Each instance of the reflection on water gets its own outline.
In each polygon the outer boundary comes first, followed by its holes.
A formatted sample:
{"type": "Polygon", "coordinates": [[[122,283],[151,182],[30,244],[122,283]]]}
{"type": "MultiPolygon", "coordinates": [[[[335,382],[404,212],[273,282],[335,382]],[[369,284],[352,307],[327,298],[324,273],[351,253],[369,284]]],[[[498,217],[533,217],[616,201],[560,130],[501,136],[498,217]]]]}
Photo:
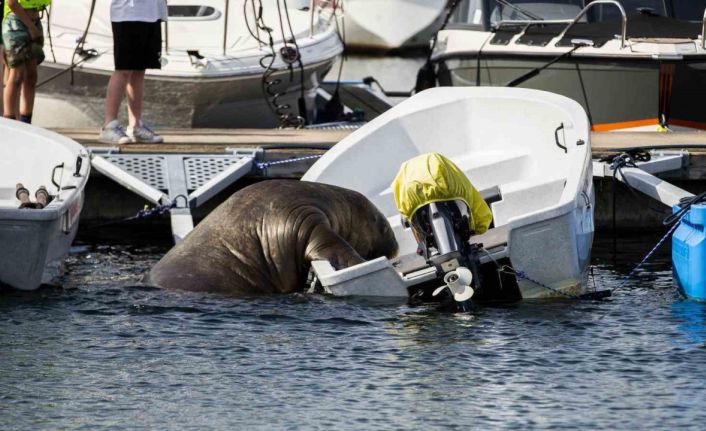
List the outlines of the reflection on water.
{"type": "MultiPolygon", "coordinates": [[[[705,420],[706,305],[681,300],[673,289],[667,252],[662,253],[612,299],[594,302],[552,301],[526,302],[510,306],[477,308],[467,314],[441,314],[433,306],[411,307],[402,303],[373,303],[299,294],[286,296],[239,299],[163,291],[139,285],[139,278],[166,250],[159,248],[89,246],[74,248],[64,286],[29,293],[3,292],[0,303],[0,429],[297,429],[394,429],[451,427],[481,429],[569,428],[574,429],[700,429],[705,420]]],[[[613,257],[605,240],[596,244],[594,280],[601,289],[617,286],[635,261],[655,242],[650,238],[621,240],[621,252],[613,257]]]]}

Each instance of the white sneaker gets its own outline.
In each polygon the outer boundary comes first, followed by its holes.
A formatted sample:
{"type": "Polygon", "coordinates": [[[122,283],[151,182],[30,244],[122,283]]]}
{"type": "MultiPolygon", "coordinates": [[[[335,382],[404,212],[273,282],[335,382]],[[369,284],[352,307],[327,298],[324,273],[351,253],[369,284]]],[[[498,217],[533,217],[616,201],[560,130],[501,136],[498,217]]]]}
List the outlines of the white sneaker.
{"type": "Polygon", "coordinates": [[[104,127],[101,130],[98,140],[103,143],[112,144],[127,144],[131,141],[117,120],[113,120],[104,127]]]}
{"type": "Polygon", "coordinates": [[[128,126],[127,131],[128,136],[132,142],[149,143],[163,143],[163,138],[155,132],[148,126],[143,122],[141,121],[138,126],[134,127],[132,126],[128,126]]]}

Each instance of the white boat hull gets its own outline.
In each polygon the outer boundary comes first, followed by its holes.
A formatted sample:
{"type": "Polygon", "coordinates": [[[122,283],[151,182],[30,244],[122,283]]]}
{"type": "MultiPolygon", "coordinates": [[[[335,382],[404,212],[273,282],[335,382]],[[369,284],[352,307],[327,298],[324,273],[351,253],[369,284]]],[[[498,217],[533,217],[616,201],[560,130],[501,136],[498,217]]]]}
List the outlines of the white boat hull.
{"type": "Polygon", "coordinates": [[[575,296],[585,293],[594,228],[593,215],[594,195],[588,118],[578,103],[562,96],[534,90],[499,88],[446,88],[427,90],[398,105],[352,134],[328,152],[308,171],[303,180],[327,183],[359,191],[369,198],[388,219],[401,249],[395,266],[408,286],[430,281],[425,261],[417,255],[418,245],[409,228],[403,226],[394,203],[390,186],[399,167],[403,162],[420,154],[436,151],[451,159],[467,176],[485,198],[489,199],[495,227],[486,234],[471,238],[471,243],[482,243],[489,254],[481,256],[481,263],[497,265],[515,277],[522,299],[575,296]]]}
{"type": "Polygon", "coordinates": [[[446,0],[345,0],[343,4],[344,8],[344,20],[342,25],[345,29],[345,38],[347,46],[357,49],[366,49],[389,50],[404,48],[428,48],[430,40],[443,21],[446,4],[446,0]]]}
{"type": "MultiPolygon", "coordinates": [[[[275,103],[280,114],[300,115],[299,100],[303,95],[308,117],[312,115],[316,89],[343,48],[329,12],[304,8],[301,1],[289,2],[286,16],[289,20],[281,27],[276,0],[263,0],[263,23],[271,29],[272,45],[270,49],[270,35],[255,25],[254,13],[244,0],[201,0],[197,8],[190,0],[169,0],[170,20],[162,24],[163,40],[160,69],[147,69],[146,76],[143,118],[153,126],[183,127],[273,127],[279,124],[275,103]],[[280,50],[285,46],[294,50],[295,42],[301,62],[286,63],[280,50]],[[274,94],[283,94],[275,101],[274,94]]],[[[106,87],[113,70],[113,41],[110,18],[110,1],[98,2],[89,23],[90,0],[73,0],[69,2],[55,2],[51,7],[51,27],[46,22],[45,62],[41,65],[34,124],[46,127],[62,126],[100,127],[104,120],[106,87]],[[87,59],[76,53],[77,43],[87,28],[85,43],[82,48],[96,55],[87,59]]],[[[126,118],[126,109],[121,109],[122,120],[126,118]]]]}
{"type": "MultiPolygon", "coordinates": [[[[262,88],[262,72],[247,75],[216,78],[168,78],[152,75],[146,77],[143,117],[154,127],[277,127],[279,118],[272,112],[272,105],[264,98],[262,88]]],[[[69,73],[49,84],[38,93],[34,117],[34,123],[43,127],[100,127],[104,121],[105,91],[111,72],[86,68],[76,71],[72,86],[69,73]]],[[[319,84],[332,65],[332,59],[304,67],[304,98],[309,117],[313,114],[314,100],[319,84]]],[[[295,70],[291,85],[287,85],[286,94],[278,99],[278,103],[289,105],[283,112],[298,115],[298,99],[302,97],[299,72],[295,70]]],[[[40,79],[52,75],[63,67],[49,63],[40,68],[40,79]]],[[[283,71],[274,75],[272,79],[280,79],[289,83],[289,72],[283,71]]],[[[124,125],[127,121],[127,109],[120,109],[120,118],[124,125]]]]}
{"type": "MultiPolygon", "coordinates": [[[[4,244],[0,253],[0,283],[21,290],[33,290],[43,284],[54,284],[62,273],[64,260],[75,237],[78,229],[78,223],[74,224],[66,233],[63,228],[64,216],[60,215],[57,219],[42,221],[12,220],[6,219],[0,220],[0,244],[4,244]]],[[[78,205],[82,206],[84,197],[80,197],[78,205]]]]}

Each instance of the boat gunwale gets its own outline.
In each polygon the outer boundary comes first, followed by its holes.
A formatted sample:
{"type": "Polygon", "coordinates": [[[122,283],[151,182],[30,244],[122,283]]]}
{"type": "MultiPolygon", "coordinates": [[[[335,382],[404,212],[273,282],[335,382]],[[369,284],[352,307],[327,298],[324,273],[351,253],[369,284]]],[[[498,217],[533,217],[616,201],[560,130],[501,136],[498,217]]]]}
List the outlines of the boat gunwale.
{"type": "Polygon", "coordinates": [[[52,131],[11,120],[0,119],[0,124],[5,123],[13,127],[23,129],[24,136],[34,136],[48,141],[55,145],[60,145],[72,154],[73,158],[81,157],[83,161],[79,177],[71,176],[80,179],[70,186],[74,188],[59,191],[59,197],[54,199],[47,207],[40,209],[27,209],[0,207],[0,221],[52,221],[63,217],[78,202],[82,201],[85,188],[87,184],[91,169],[90,154],[82,145],[71,139],[52,131]]]}

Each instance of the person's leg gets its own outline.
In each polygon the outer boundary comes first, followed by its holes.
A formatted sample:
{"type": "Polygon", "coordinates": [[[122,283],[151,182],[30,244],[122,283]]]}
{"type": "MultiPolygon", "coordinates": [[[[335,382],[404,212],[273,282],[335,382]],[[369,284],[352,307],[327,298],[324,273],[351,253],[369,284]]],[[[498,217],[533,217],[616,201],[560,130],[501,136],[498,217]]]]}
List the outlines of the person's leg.
{"type": "Polygon", "coordinates": [[[31,123],[34,105],[37,80],[37,69],[38,65],[36,59],[30,59],[25,64],[25,71],[24,78],[22,81],[21,95],[19,109],[19,119],[24,122],[31,123]]]}
{"type": "Polygon", "coordinates": [[[141,122],[144,91],[145,70],[134,70],[131,74],[127,86],[129,127],[135,127],[140,126],[141,122]]]}
{"type": "Polygon", "coordinates": [[[130,142],[130,138],[127,136],[117,120],[119,108],[122,101],[125,96],[126,87],[131,75],[131,71],[127,70],[116,70],[112,74],[108,84],[106,99],[105,121],[99,136],[99,141],[112,144],[124,144],[130,142]]]}
{"type": "Polygon", "coordinates": [[[127,129],[127,135],[131,138],[133,142],[154,143],[159,143],[163,142],[163,138],[156,133],[148,126],[142,122],[142,112],[144,92],[145,70],[133,70],[127,89],[128,102],[129,125],[127,129]]]}
{"type": "Polygon", "coordinates": [[[120,105],[125,96],[127,84],[129,83],[132,71],[126,70],[116,70],[112,74],[108,84],[106,99],[106,106],[104,126],[118,119],[118,113],[120,105]]]}
{"type": "Polygon", "coordinates": [[[163,138],[156,133],[142,121],[142,114],[144,98],[145,74],[145,68],[160,68],[161,34],[161,22],[149,23],[136,21],[133,25],[135,40],[139,41],[139,45],[134,48],[132,58],[134,69],[128,88],[129,125],[127,129],[127,134],[133,142],[154,143],[163,142],[163,138]]]}
{"type": "Polygon", "coordinates": [[[22,85],[25,73],[25,66],[21,64],[21,66],[10,68],[8,74],[6,86],[3,95],[3,103],[4,107],[3,116],[9,118],[18,119],[19,114],[18,109],[22,85]]]}
{"type": "MultiPolygon", "coordinates": [[[[4,42],[2,25],[3,21],[0,17],[0,89],[2,89],[3,97],[4,100],[4,90],[7,76],[5,62],[4,42]]],[[[3,112],[4,110],[4,101],[3,103],[3,112]]],[[[0,14],[3,13],[1,10],[0,14]]]]}

